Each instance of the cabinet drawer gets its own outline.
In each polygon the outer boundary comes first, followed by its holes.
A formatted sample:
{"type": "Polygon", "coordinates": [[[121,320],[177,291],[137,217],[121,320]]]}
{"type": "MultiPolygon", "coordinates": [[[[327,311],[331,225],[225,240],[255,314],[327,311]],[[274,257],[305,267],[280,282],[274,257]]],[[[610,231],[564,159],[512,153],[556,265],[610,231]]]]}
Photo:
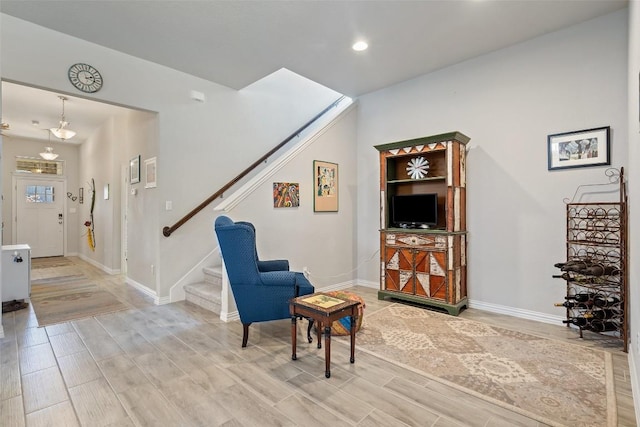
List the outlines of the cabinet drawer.
{"type": "Polygon", "coordinates": [[[447,248],[447,236],[445,235],[416,234],[404,233],[386,233],[385,238],[385,244],[401,247],[420,248],[430,248],[441,249],[443,250],[447,248]]]}

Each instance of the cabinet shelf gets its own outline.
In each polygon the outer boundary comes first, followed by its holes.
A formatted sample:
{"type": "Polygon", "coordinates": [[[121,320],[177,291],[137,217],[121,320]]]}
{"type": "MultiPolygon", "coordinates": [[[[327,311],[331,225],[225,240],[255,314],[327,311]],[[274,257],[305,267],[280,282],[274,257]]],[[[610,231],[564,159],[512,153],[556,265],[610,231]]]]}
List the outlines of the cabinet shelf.
{"type": "Polygon", "coordinates": [[[393,233],[401,233],[424,234],[440,234],[447,235],[449,234],[454,235],[467,234],[467,231],[463,231],[451,232],[444,229],[412,229],[404,228],[391,227],[384,229],[378,230],[382,232],[393,233]]]}
{"type": "Polygon", "coordinates": [[[387,184],[410,183],[414,183],[432,181],[444,181],[446,180],[446,176],[433,176],[431,177],[427,177],[419,179],[399,179],[389,180],[388,179],[387,184]]]}

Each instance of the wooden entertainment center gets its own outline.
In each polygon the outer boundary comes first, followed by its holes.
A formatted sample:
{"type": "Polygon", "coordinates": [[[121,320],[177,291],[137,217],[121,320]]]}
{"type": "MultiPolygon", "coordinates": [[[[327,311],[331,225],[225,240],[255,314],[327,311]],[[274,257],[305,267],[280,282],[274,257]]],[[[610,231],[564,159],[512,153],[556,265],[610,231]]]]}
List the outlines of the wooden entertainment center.
{"type": "Polygon", "coordinates": [[[466,148],[469,138],[458,132],[442,134],[374,146],[380,153],[380,227],[381,281],[378,299],[392,298],[430,306],[446,310],[450,315],[458,315],[461,309],[467,306],[466,248],[467,244],[466,217],[466,175],[465,170],[466,148]],[[423,205],[416,206],[415,216],[410,213],[408,222],[397,222],[398,212],[393,213],[394,205],[399,206],[396,196],[425,195],[437,194],[437,216],[423,210],[436,208],[423,205]]]}

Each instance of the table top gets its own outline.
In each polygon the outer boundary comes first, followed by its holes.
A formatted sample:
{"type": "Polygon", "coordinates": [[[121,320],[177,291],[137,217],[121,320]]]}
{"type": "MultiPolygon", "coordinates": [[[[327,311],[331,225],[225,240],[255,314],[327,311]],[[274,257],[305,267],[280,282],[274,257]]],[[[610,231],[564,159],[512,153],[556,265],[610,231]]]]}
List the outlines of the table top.
{"type": "Polygon", "coordinates": [[[306,295],[295,298],[290,301],[291,306],[303,307],[317,311],[328,315],[354,306],[360,304],[358,301],[352,300],[348,300],[329,295],[326,293],[318,292],[310,295],[306,295]]]}

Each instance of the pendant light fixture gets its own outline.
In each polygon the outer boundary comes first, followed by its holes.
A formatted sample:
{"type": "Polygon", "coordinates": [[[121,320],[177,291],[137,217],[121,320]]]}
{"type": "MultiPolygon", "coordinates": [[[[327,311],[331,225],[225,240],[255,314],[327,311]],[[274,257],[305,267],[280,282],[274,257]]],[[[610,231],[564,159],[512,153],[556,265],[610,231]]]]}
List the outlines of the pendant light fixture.
{"type": "Polygon", "coordinates": [[[56,159],[59,155],[55,153],[53,153],[53,148],[51,147],[45,147],[45,151],[38,154],[43,158],[43,159],[51,161],[56,159]]]}
{"type": "MultiPolygon", "coordinates": [[[[53,152],[53,147],[49,146],[45,147],[45,151],[38,154],[43,158],[43,159],[51,161],[56,159],[59,155],[53,152]]],[[[51,133],[52,133],[50,129],[47,129],[48,136],[49,140],[49,144],[51,141],[51,133]]]]}
{"type": "Polygon", "coordinates": [[[66,120],[65,117],[64,102],[68,99],[63,96],[58,96],[62,101],[62,112],[61,119],[57,128],[51,128],[50,130],[53,135],[60,139],[66,140],[71,138],[77,133],[65,127],[69,124],[66,120]]]}

